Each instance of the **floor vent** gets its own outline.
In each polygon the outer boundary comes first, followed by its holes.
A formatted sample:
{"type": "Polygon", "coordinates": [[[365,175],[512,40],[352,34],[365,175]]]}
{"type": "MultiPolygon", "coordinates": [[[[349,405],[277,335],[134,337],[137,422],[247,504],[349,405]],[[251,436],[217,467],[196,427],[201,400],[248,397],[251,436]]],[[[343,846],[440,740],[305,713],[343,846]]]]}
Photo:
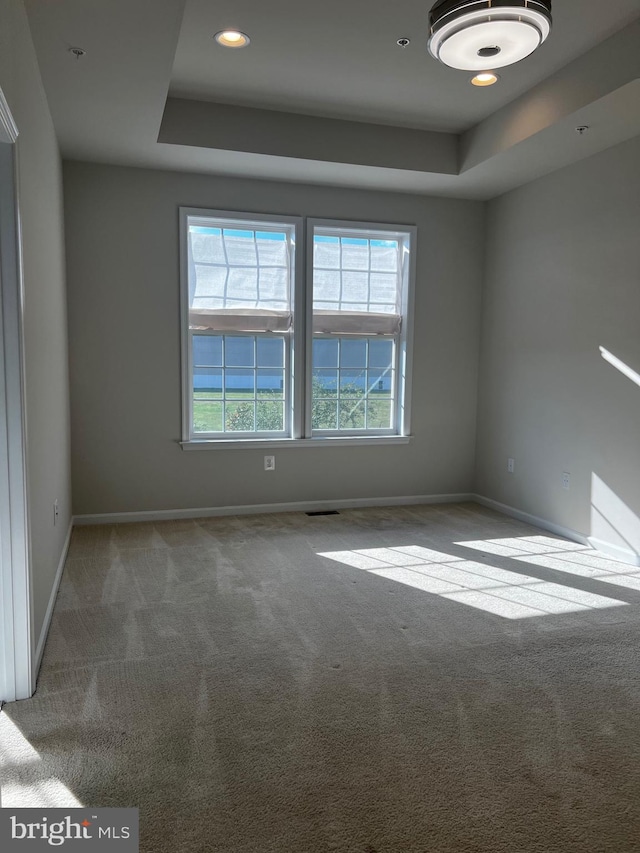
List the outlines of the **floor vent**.
{"type": "Polygon", "coordinates": [[[314,511],[306,512],[306,516],[322,516],[335,515],[340,514],[337,510],[321,510],[319,511],[314,511]]]}

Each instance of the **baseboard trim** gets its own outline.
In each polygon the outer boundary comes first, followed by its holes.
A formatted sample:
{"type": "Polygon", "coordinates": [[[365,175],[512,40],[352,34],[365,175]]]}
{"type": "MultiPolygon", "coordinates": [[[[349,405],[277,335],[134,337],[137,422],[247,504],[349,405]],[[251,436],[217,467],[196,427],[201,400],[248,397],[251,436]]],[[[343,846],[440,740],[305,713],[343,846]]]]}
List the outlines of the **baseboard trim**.
{"type": "Polygon", "coordinates": [[[74,524],[73,517],[70,522],[66,538],[63,547],[50,597],[39,638],[34,659],[33,680],[33,684],[35,685],[40,667],[49,630],[53,613],[55,603],[63,572],[70,544],[71,537],[74,524]]]}
{"type": "Polygon", "coordinates": [[[546,519],[533,515],[483,496],[475,494],[472,499],[476,502],[486,507],[518,520],[584,545],[589,547],[590,541],[588,537],[572,529],[551,522],[546,519]]]}
{"type": "Polygon", "coordinates": [[[617,545],[610,543],[595,537],[588,537],[589,544],[595,549],[605,554],[613,559],[631,565],[640,567],[640,556],[635,552],[617,545]]]}
{"type": "Polygon", "coordinates": [[[393,506],[465,502],[473,500],[473,496],[467,492],[457,494],[401,496],[311,501],[215,507],[95,514],[74,515],[73,524],[78,526],[187,519],[218,516],[264,514],[284,512],[299,512],[320,511],[330,509],[342,509],[393,506]]]}

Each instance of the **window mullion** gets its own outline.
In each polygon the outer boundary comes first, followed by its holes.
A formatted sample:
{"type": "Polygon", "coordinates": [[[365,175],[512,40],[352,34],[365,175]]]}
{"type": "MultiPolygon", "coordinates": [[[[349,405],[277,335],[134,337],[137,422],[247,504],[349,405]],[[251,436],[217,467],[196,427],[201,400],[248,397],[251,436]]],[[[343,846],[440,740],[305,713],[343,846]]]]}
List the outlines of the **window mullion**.
{"type": "Polygon", "coordinates": [[[187,438],[216,438],[220,416],[220,438],[259,438],[258,426],[278,425],[283,428],[272,433],[297,439],[313,435],[314,290],[319,287],[313,258],[318,257],[318,269],[327,268],[318,298],[319,326],[325,333],[318,335],[318,433],[342,435],[408,433],[408,390],[412,328],[412,283],[415,276],[415,228],[339,221],[298,219],[182,208],[181,213],[183,263],[183,432],[187,438]],[[195,387],[216,389],[219,379],[203,370],[196,376],[195,335],[220,335],[223,383],[219,397],[221,413],[195,402],[195,387]],[[271,280],[283,282],[287,275],[289,306],[293,319],[288,333],[279,315],[278,326],[272,326],[266,310],[283,308],[284,288],[271,298],[271,280]],[[231,337],[251,336],[254,360],[251,372],[230,370],[242,348],[231,347],[231,337]],[[284,369],[260,370],[259,358],[268,366],[272,344],[262,344],[262,338],[276,336],[285,341],[284,369]],[[391,313],[394,267],[396,271],[395,302],[403,323],[399,331],[392,333],[391,313]],[[256,260],[237,276],[229,273],[245,263],[252,249],[256,260]],[[279,244],[266,243],[269,234],[258,238],[264,220],[264,231],[272,231],[279,244]],[[230,389],[233,402],[231,432],[227,432],[230,389]],[[264,286],[270,289],[263,294],[261,272],[274,268],[264,286]],[[341,405],[354,410],[344,423],[340,420],[341,405]],[[218,277],[202,267],[224,267],[218,277]],[[337,353],[334,390],[330,366],[337,353]],[[275,400],[284,401],[285,410],[277,416],[275,400]],[[385,336],[388,345],[374,343],[376,334],[385,336]],[[253,375],[253,397],[248,394],[248,378],[253,375]],[[257,277],[253,290],[250,273],[253,266],[257,277]],[[191,247],[191,231],[201,235],[191,247]],[[372,291],[374,271],[377,277],[375,296],[372,291]],[[198,310],[189,319],[195,298],[198,310]],[[395,266],[389,264],[397,247],[395,266]],[[249,316],[253,325],[240,325],[249,316]],[[364,340],[354,348],[352,340],[364,340]],[[250,406],[254,414],[251,430],[250,406]],[[334,430],[321,427],[333,423],[334,430]],[[263,384],[266,395],[258,394],[263,384]],[[258,315],[249,311],[254,304],[258,315]],[[212,290],[208,282],[218,282],[212,290]],[[367,312],[359,319],[358,310],[367,312]]]}
{"type": "Polygon", "coordinates": [[[313,324],[314,278],[314,228],[305,222],[303,226],[305,251],[299,251],[300,259],[297,265],[299,280],[298,296],[300,301],[300,308],[298,315],[300,326],[298,333],[298,346],[296,352],[299,357],[299,375],[300,407],[298,413],[298,418],[300,433],[303,437],[310,438],[312,434],[312,360],[314,329],[313,324]]]}

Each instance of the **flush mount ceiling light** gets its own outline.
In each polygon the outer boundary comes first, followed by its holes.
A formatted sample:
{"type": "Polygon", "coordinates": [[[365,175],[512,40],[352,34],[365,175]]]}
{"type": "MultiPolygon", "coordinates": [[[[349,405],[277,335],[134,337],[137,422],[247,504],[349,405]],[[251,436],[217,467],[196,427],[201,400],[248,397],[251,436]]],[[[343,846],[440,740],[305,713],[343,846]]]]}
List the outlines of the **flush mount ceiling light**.
{"type": "Polygon", "coordinates": [[[551,0],[438,0],[430,11],[430,33],[428,48],[433,57],[453,68],[469,71],[482,71],[506,66],[517,62],[529,55],[547,39],[551,28],[551,0]]]}
{"type": "Polygon", "coordinates": [[[223,46],[233,48],[241,48],[246,46],[250,43],[250,39],[246,34],[236,30],[224,30],[215,34],[214,37],[217,43],[223,46]]]}
{"type": "Polygon", "coordinates": [[[498,81],[499,77],[495,73],[489,72],[481,72],[473,77],[470,82],[475,86],[480,87],[485,87],[493,85],[498,81]]]}

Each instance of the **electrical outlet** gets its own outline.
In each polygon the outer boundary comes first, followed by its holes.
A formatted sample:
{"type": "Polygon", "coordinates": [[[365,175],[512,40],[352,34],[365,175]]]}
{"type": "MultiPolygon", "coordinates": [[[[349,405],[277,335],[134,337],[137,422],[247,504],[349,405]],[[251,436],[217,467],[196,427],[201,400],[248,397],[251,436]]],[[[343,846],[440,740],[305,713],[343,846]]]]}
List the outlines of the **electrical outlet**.
{"type": "Polygon", "coordinates": [[[570,490],[570,473],[566,472],[562,472],[562,488],[566,490],[570,490]]]}
{"type": "Polygon", "coordinates": [[[265,471],[275,471],[275,456],[264,456],[264,467],[265,471]]]}
{"type": "Polygon", "coordinates": [[[59,509],[58,500],[56,499],[53,504],[53,520],[54,526],[56,526],[58,521],[59,513],[59,509]]]}
{"type": "Polygon", "coordinates": [[[509,458],[508,461],[508,472],[510,473],[514,473],[515,471],[515,461],[513,458],[509,458]]]}

